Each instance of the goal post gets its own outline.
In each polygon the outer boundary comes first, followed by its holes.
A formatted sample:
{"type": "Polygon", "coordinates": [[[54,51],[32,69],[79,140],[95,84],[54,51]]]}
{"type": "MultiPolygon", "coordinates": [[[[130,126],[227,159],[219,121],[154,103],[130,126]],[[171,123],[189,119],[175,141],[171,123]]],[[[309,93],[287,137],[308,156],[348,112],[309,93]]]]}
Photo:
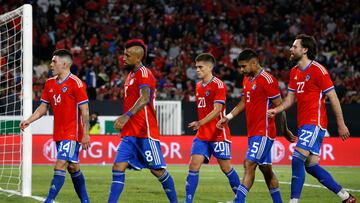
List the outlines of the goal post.
{"type": "MultiPolygon", "coordinates": [[[[29,4],[25,4],[23,7],[22,29],[23,29],[22,35],[23,49],[23,59],[22,63],[23,69],[23,119],[28,118],[32,113],[32,74],[33,70],[32,37],[32,6],[29,4]]],[[[22,196],[31,196],[32,169],[32,139],[31,126],[27,127],[22,134],[22,196]]]]}
{"type": "Polygon", "coordinates": [[[4,191],[25,196],[31,196],[32,166],[32,136],[30,127],[21,132],[19,126],[20,121],[29,117],[32,113],[32,82],[33,78],[32,74],[33,70],[32,37],[32,5],[26,4],[21,7],[0,15],[0,111],[0,191],[4,191]]]}

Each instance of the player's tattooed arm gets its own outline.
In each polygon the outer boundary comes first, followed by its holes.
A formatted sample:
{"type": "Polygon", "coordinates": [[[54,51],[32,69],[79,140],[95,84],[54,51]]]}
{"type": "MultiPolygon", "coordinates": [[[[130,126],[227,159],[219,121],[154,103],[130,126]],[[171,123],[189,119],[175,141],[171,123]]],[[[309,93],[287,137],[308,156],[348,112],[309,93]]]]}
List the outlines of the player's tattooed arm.
{"type": "Polygon", "coordinates": [[[79,107],[81,111],[82,120],[83,124],[83,136],[81,142],[82,148],[85,149],[85,150],[89,148],[90,144],[89,130],[90,126],[89,121],[89,110],[88,103],[86,103],[79,106],[79,107]]]}
{"type": "Polygon", "coordinates": [[[144,86],[146,87],[141,88],[140,92],[140,96],[131,109],[127,112],[125,112],[114,121],[114,129],[121,130],[125,125],[132,115],[136,114],[139,111],[147,105],[150,101],[150,89],[148,86],[144,86]]]}
{"type": "Polygon", "coordinates": [[[150,91],[151,93],[150,87],[146,86],[142,88],[141,88],[140,92],[140,96],[133,106],[129,111],[133,114],[135,114],[143,108],[149,103],[150,103],[150,91]]]}
{"type": "Polygon", "coordinates": [[[20,125],[20,129],[23,130],[27,127],[33,122],[37,120],[43,116],[44,115],[45,115],[49,108],[49,104],[45,103],[41,103],[39,106],[31,116],[27,119],[23,121],[21,121],[20,125]]]}

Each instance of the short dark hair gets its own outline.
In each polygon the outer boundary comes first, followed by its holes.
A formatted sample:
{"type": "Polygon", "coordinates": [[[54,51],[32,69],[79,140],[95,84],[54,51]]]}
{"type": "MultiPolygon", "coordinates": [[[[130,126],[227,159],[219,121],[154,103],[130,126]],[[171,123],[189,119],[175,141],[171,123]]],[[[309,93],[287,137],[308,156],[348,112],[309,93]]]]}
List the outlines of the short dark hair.
{"type": "Polygon", "coordinates": [[[242,61],[248,61],[254,58],[258,59],[258,54],[252,49],[246,48],[248,49],[244,49],[239,55],[237,59],[237,62],[242,61]]]}
{"type": "Polygon", "coordinates": [[[316,58],[317,52],[317,44],[315,38],[312,36],[311,36],[304,34],[300,34],[296,36],[296,39],[300,39],[301,41],[301,46],[308,49],[307,54],[307,56],[310,60],[314,60],[316,58]]]}
{"type": "Polygon", "coordinates": [[[73,57],[70,51],[69,51],[65,49],[58,49],[53,52],[53,56],[65,57],[69,57],[72,61],[73,57]]]}
{"type": "Polygon", "coordinates": [[[215,58],[212,54],[208,53],[201,53],[203,54],[199,54],[195,59],[195,62],[203,61],[207,62],[211,62],[215,67],[216,62],[215,58]]]}

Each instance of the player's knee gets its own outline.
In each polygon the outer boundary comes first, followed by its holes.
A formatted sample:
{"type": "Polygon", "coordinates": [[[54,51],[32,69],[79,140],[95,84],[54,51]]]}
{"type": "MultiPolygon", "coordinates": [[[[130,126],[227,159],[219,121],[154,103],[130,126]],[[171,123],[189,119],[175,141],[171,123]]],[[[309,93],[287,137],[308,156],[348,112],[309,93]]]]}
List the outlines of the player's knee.
{"type": "Polygon", "coordinates": [[[150,169],[151,173],[155,176],[158,177],[162,176],[165,172],[166,170],[162,168],[160,169],[150,169]]]}
{"type": "Polygon", "coordinates": [[[71,163],[70,163],[67,168],[68,172],[70,173],[74,173],[80,170],[80,168],[79,164],[71,163]]]}
{"type": "Polygon", "coordinates": [[[199,171],[201,166],[201,163],[195,161],[191,161],[189,165],[189,170],[194,171],[199,171]]]}
{"type": "Polygon", "coordinates": [[[257,166],[258,165],[254,162],[247,160],[245,160],[244,165],[245,172],[246,171],[255,171],[255,170],[257,166]]]}
{"type": "Polygon", "coordinates": [[[125,172],[125,171],[127,167],[127,165],[121,162],[119,163],[115,163],[113,164],[113,168],[111,169],[118,171],[125,172]]]}

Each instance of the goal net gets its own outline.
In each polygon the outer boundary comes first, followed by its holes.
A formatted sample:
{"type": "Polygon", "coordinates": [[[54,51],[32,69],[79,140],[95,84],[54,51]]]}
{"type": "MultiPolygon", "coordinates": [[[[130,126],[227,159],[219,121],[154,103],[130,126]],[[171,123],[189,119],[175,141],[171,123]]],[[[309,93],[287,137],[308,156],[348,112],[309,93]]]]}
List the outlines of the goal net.
{"type": "Polygon", "coordinates": [[[31,115],[32,111],[32,10],[31,5],[24,5],[16,10],[0,15],[0,191],[12,191],[27,196],[31,195],[31,151],[31,132],[28,128],[23,132],[20,131],[19,124],[21,120],[31,115]]]}

